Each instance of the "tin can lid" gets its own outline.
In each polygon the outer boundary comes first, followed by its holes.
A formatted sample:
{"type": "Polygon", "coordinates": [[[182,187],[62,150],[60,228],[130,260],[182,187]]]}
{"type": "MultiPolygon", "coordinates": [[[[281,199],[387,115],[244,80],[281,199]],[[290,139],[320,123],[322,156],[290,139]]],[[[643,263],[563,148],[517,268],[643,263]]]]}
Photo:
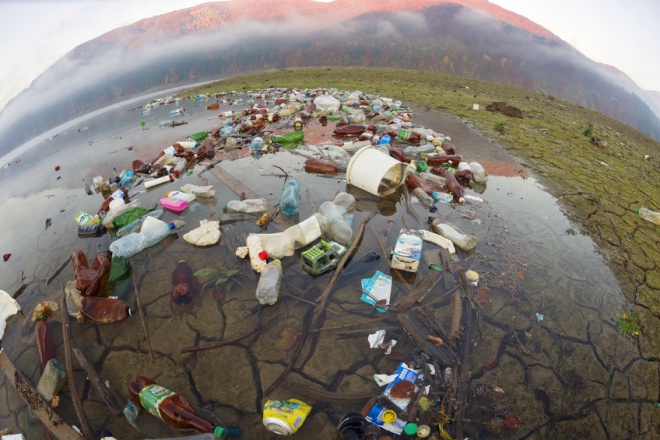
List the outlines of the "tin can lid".
{"type": "Polygon", "coordinates": [[[427,425],[420,425],[417,429],[416,433],[419,438],[424,439],[422,438],[427,438],[430,434],[431,430],[429,426],[427,425]]]}
{"type": "Polygon", "coordinates": [[[263,423],[268,430],[276,434],[281,435],[292,435],[292,429],[287,423],[280,419],[275,417],[268,417],[263,419],[263,423]]]}

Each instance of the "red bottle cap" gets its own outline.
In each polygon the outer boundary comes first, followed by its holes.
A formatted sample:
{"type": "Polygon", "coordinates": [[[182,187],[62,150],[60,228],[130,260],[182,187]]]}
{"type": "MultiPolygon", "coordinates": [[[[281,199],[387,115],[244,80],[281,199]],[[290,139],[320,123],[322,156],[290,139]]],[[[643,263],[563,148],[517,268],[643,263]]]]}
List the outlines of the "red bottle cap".
{"type": "Polygon", "coordinates": [[[268,255],[267,251],[263,250],[262,250],[258,255],[261,260],[263,261],[267,260],[268,256],[268,255]]]}

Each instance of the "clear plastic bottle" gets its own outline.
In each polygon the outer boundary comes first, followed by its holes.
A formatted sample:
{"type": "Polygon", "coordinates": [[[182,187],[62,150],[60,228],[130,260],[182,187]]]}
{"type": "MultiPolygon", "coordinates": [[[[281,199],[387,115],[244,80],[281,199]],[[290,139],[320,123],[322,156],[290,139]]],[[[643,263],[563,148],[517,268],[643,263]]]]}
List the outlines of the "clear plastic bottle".
{"type": "Polygon", "coordinates": [[[121,228],[117,231],[116,236],[119,238],[123,237],[133,232],[139,232],[140,229],[145,218],[151,216],[151,217],[160,218],[164,212],[163,210],[155,210],[146,214],[140,218],[135,220],[127,225],[121,228]]]}
{"type": "Polygon", "coordinates": [[[435,152],[435,146],[431,144],[427,144],[417,147],[413,146],[404,148],[403,151],[405,154],[409,156],[414,155],[419,155],[423,153],[430,153],[435,152]]]}
{"type": "Polygon", "coordinates": [[[131,233],[111,243],[109,249],[113,253],[113,257],[124,257],[128,258],[151,246],[155,245],[169,235],[171,230],[174,229],[175,225],[166,223],[153,217],[148,217],[142,222],[142,227],[139,233],[131,233]]]}
{"type": "Polygon", "coordinates": [[[343,208],[345,213],[353,213],[355,206],[355,197],[352,195],[345,192],[340,192],[334,197],[333,201],[338,207],[343,208]]]}
{"type": "Polygon", "coordinates": [[[191,184],[185,184],[180,189],[181,192],[193,194],[198,197],[213,197],[215,194],[215,188],[211,185],[206,186],[202,186],[191,184]]]}
{"type": "Polygon", "coordinates": [[[432,223],[432,227],[437,233],[450,240],[458,247],[466,251],[470,251],[476,247],[478,240],[474,235],[464,233],[454,226],[439,219],[435,219],[432,223]]]}
{"type": "Polygon", "coordinates": [[[187,161],[185,158],[181,157],[175,157],[174,160],[174,167],[172,173],[177,177],[181,175],[185,169],[187,165],[187,161]]]}
{"type": "Polygon", "coordinates": [[[641,208],[637,210],[637,212],[641,218],[657,225],[660,225],[660,213],[652,211],[646,208],[641,208]]]}
{"type": "Polygon", "coordinates": [[[413,189],[413,193],[417,198],[422,205],[426,208],[429,208],[434,202],[433,198],[426,193],[422,188],[418,187],[413,189]]]}
{"type": "Polygon", "coordinates": [[[274,305],[277,301],[280,289],[282,277],[283,273],[281,263],[279,259],[275,259],[269,263],[260,276],[256,292],[256,297],[262,305],[268,304],[269,305],[274,305]]]}
{"type": "Polygon", "coordinates": [[[429,182],[435,183],[436,184],[442,187],[446,187],[446,181],[444,177],[427,172],[420,172],[419,177],[429,182]]]}
{"type": "Polygon", "coordinates": [[[232,213],[241,212],[248,213],[265,212],[268,208],[268,204],[265,199],[261,198],[259,199],[247,199],[242,201],[238,200],[234,200],[230,201],[226,204],[226,208],[227,212],[234,212],[232,213]]]}
{"type": "Polygon", "coordinates": [[[331,201],[322,203],[319,209],[320,214],[326,218],[327,224],[326,229],[323,231],[333,240],[343,245],[347,245],[353,240],[353,232],[351,227],[343,217],[344,209],[340,208],[331,201]]]}
{"type": "Polygon", "coordinates": [[[300,191],[300,186],[298,182],[294,179],[289,179],[286,183],[282,192],[280,201],[279,208],[282,213],[287,216],[292,216],[299,213],[300,191]]]}
{"type": "Polygon", "coordinates": [[[472,162],[468,164],[471,170],[474,178],[474,182],[479,183],[486,183],[488,179],[487,174],[483,166],[477,162],[472,162]]]}
{"type": "Polygon", "coordinates": [[[252,152],[256,152],[261,151],[264,145],[264,141],[263,138],[259,137],[254,137],[250,143],[250,149],[252,152]]]}
{"type": "Polygon", "coordinates": [[[330,145],[328,148],[328,154],[330,158],[334,163],[343,168],[347,168],[350,157],[347,151],[338,146],[334,145],[330,145]]]}

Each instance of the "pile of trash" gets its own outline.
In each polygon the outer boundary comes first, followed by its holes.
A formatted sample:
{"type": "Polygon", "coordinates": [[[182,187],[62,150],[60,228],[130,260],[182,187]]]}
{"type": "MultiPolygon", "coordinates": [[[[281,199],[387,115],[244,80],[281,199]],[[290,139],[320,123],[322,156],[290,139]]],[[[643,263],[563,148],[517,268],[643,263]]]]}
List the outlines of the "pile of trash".
{"type": "MultiPolygon", "coordinates": [[[[84,186],[88,195],[101,194],[98,212],[76,212],[75,219],[81,239],[110,234],[113,242],[89,264],[82,250],[71,255],[75,278],[65,285],[67,312],[78,321],[102,325],[118,323],[134,315],[134,307],[104,291],[107,282],[125,279],[131,274],[130,258],[166,239],[177,230],[183,231],[183,240],[194,247],[209,247],[221,241],[221,222],[212,218],[191,229],[184,218],[194,200],[215,197],[214,185],[182,184],[185,177],[210,171],[234,152],[238,157],[288,153],[305,156],[306,173],[345,176],[346,182],[376,197],[386,197],[399,192],[409,212],[420,218],[410,204],[420,204],[429,214],[427,228],[402,227],[390,255],[390,275],[379,271],[360,281],[361,299],[381,313],[397,312],[397,319],[419,350],[419,355],[400,364],[392,375],[378,375],[373,379],[385,389],[359,414],[347,414],[336,427],[341,439],[379,438],[383,431],[409,438],[450,438],[449,430],[459,436],[453,403],[465,397],[457,367],[461,357],[459,333],[467,318],[478,309],[472,290],[480,277],[475,271],[462,271],[454,289],[453,320],[449,332],[412,307],[422,302],[436,282],[422,283],[406,297],[391,302],[392,275],[414,274],[424,265],[422,248],[430,246],[439,251],[444,264],[431,264],[429,268],[441,274],[453,259],[473,253],[478,238],[433,215],[440,207],[482,203],[483,199],[465,192],[466,187],[482,193],[488,178],[484,167],[476,162],[466,162],[447,135],[413,124],[414,112],[399,101],[385,97],[331,89],[302,90],[271,88],[261,90],[200,95],[179,100],[168,98],[155,101],[143,107],[143,115],[148,115],[153,107],[189,101],[203,102],[219,123],[213,130],[193,133],[159,152],[155,157],[136,159],[111,177],[95,176],[84,186]],[[322,127],[330,134],[325,142],[308,141],[305,136],[311,126],[322,127]],[[139,194],[162,191],[158,206],[143,206],[139,194]],[[167,213],[175,213],[178,219],[171,221],[160,220],[167,213]]],[[[247,258],[253,271],[260,275],[254,295],[261,305],[275,305],[278,300],[283,276],[282,259],[299,258],[302,269],[314,278],[334,270],[337,278],[362,238],[352,223],[357,199],[344,191],[323,202],[312,215],[300,221],[301,184],[288,175],[278,204],[272,207],[265,198],[236,198],[223,205],[224,212],[253,215],[260,232],[249,234],[245,243],[234,250],[238,258],[247,258]]],[[[185,398],[140,375],[129,385],[130,401],[123,412],[132,424],[142,409],[155,415],[174,429],[193,429],[220,438],[241,433],[198,414],[185,398]],[[188,415],[184,419],[173,416],[184,407],[188,415]]],[[[312,409],[301,400],[267,400],[262,419],[266,429],[281,435],[295,434],[312,409]]],[[[195,273],[183,260],[172,271],[172,301],[179,304],[191,301],[195,273]]],[[[43,397],[50,406],[67,377],[61,365],[50,362],[45,336],[37,336],[44,373],[55,383],[43,397]]],[[[384,329],[369,336],[369,347],[391,351],[397,341],[385,341],[384,329]]],[[[159,122],[159,126],[182,125],[170,120],[159,122]]],[[[44,323],[53,311],[34,318],[44,323]]],[[[170,114],[184,115],[185,106],[170,114]]]]}

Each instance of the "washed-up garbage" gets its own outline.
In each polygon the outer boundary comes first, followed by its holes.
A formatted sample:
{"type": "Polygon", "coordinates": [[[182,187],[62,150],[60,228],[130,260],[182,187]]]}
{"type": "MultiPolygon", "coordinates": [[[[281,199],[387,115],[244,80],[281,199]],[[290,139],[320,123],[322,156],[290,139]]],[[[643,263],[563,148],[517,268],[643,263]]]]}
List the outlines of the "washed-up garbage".
{"type": "Polygon", "coordinates": [[[295,434],[300,428],[306,419],[312,408],[312,407],[297,399],[289,399],[285,401],[277,400],[269,400],[265,403],[263,413],[263,423],[267,430],[276,434],[285,436],[295,434]]]}
{"type": "Polygon", "coordinates": [[[63,386],[67,378],[66,370],[59,363],[56,359],[50,359],[47,363],[39,381],[37,387],[37,391],[49,404],[59,392],[63,386]]]}
{"type": "Polygon", "coordinates": [[[194,294],[194,281],[192,268],[182,259],[177,265],[172,273],[172,283],[173,287],[172,294],[172,298],[173,302],[178,304],[185,303],[189,303],[192,301],[194,294]]]}
{"type": "Polygon", "coordinates": [[[183,239],[190,244],[201,247],[214,245],[220,241],[221,234],[219,221],[207,221],[207,222],[183,235],[183,239]]]}
{"type": "Polygon", "coordinates": [[[361,300],[366,303],[379,306],[377,309],[380,312],[385,312],[387,308],[381,306],[386,306],[390,304],[390,299],[392,284],[392,277],[384,274],[378,270],[372,278],[361,279],[362,293],[361,300]]]}
{"type": "Polygon", "coordinates": [[[313,246],[309,249],[301,253],[301,260],[303,270],[313,276],[318,276],[335,268],[346,252],[347,248],[333,241],[327,242],[321,239],[321,242],[313,246]]]}
{"type": "Polygon", "coordinates": [[[108,251],[103,252],[96,256],[91,265],[89,265],[86,257],[82,250],[77,250],[72,255],[72,262],[74,269],[76,284],[76,288],[80,291],[83,296],[97,296],[105,283],[108,276],[111,263],[111,257],[108,251]]]}
{"type": "Polygon", "coordinates": [[[392,253],[391,268],[411,272],[417,272],[419,266],[419,262],[421,258],[421,253],[423,240],[422,236],[418,231],[401,228],[395,247],[392,253]]]}
{"type": "Polygon", "coordinates": [[[455,226],[443,221],[439,219],[434,219],[432,222],[432,227],[437,233],[450,240],[458,247],[466,251],[471,251],[476,247],[478,240],[474,235],[464,233],[455,226]]]}
{"type": "MultiPolygon", "coordinates": [[[[392,389],[400,383],[405,382],[412,384],[413,390],[416,389],[414,385],[418,376],[418,372],[408,367],[405,363],[401,363],[398,367],[395,373],[395,379],[387,385],[382,395],[386,397],[402,411],[406,410],[411,400],[409,395],[406,397],[394,397],[402,394],[392,395],[392,389]]],[[[383,414],[388,410],[394,410],[391,408],[385,408],[377,402],[371,409],[366,417],[367,421],[388,431],[398,435],[402,433],[407,421],[398,417],[394,421],[387,423],[383,418],[383,414]]]]}

